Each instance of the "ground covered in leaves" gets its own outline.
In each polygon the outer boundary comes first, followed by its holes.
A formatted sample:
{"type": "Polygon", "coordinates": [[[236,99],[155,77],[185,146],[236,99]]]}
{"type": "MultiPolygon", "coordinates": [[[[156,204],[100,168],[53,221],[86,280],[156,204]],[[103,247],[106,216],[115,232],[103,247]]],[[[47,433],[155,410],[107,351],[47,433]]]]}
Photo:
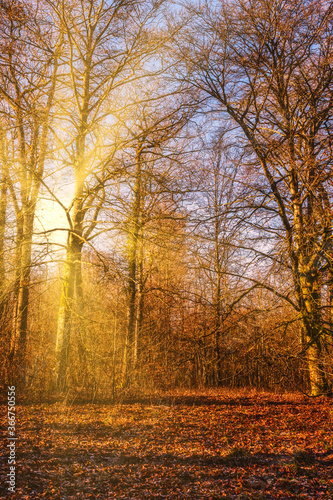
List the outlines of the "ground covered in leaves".
{"type": "MultiPolygon", "coordinates": [[[[217,393],[210,395],[198,394],[176,395],[112,405],[68,405],[62,404],[17,406],[17,430],[16,495],[9,495],[6,489],[6,475],[9,471],[7,451],[1,457],[1,498],[24,499],[164,499],[329,499],[333,499],[333,400],[323,398],[311,399],[299,396],[255,395],[235,395],[217,393]]],[[[6,450],[6,405],[1,406],[3,450],[6,450]]]]}

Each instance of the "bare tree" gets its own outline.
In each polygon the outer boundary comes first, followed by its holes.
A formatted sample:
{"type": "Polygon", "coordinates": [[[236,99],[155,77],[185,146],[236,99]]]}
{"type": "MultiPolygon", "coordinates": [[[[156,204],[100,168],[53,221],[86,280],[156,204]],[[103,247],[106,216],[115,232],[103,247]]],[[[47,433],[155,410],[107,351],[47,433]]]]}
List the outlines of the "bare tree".
{"type": "Polygon", "coordinates": [[[103,187],[107,178],[111,176],[114,155],[117,148],[117,139],[110,134],[110,129],[116,128],[117,112],[125,114],[128,108],[136,104],[129,95],[130,85],[139,80],[150,77],[160,70],[146,68],[146,64],[161,42],[151,34],[157,29],[160,2],[115,1],[111,2],[87,0],[77,2],[52,4],[57,15],[58,29],[65,35],[66,45],[62,60],[67,69],[63,74],[63,93],[67,96],[65,101],[61,101],[64,116],[70,128],[70,132],[65,138],[59,132],[59,140],[62,145],[67,164],[73,167],[75,180],[74,197],[66,212],[70,227],[68,235],[66,256],[62,278],[62,293],[59,310],[57,338],[57,386],[61,390],[65,387],[75,288],[80,292],[82,248],[96,226],[96,219],[103,204],[103,187]],[[84,224],[87,213],[97,199],[97,210],[89,224],[84,224]],[[106,131],[105,142],[102,137],[102,130],[106,131]]]}
{"type": "MultiPolygon", "coordinates": [[[[230,312],[230,308],[237,294],[247,294],[242,290],[241,275],[236,282],[231,276],[232,272],[239,272],[239,264],[235,267],[235,261],[240,260],[240,252],[238,248],[242,239],[240,235],[242,231],[242,219],[236,215],[240,210],[238,198],[241,194],[237,181],[238,165],[239,160],[233,157],[232,148],[228,146],[227,134],[223,131],[216,139],[212,140],[205,148],[200,157],[201,169],[201,180],[198,188],[197,207],[192,217],[195,225],[194,233],[196,242],[193,246],[194,258],[211,291],[210,296],[204,295],[211,309],[209,329],[202,338],[204,349],[212,349],[209,355],[209,363],[212,368],[207,375],[213,385],[221,384],[221,378],[223,359],[221,348],[224,332],[224,323],[230,312]]],[[[245,283],[245,289],[252,287],[245,283]]]]}
{"type": "Polygon", "coordinates": [[[195,20],[182,42],[180,49],[183,59],[183,77],[209,97],[216,108],[233,120],[241,134],[237,137],[244,145],[252,162],[252,172],[262,177],[267,209],[274,213],[281,226],[280,232],[293,278],[296,309],[304,329],[312,395],[326,394],[327,384],[322,358],[323,342],[327,331],[323,321],[321,299],[324,272],[331,261],[329,255],[332,244],[332,194],[330,176],[332,165],[332,87],[333,83],[332,60],[332,6],[324,1],[311,1],[294,3],[288,0],[249,0],[249,1],[205,5],[199,10],[192,9],[195,20]]]}
{"type": "Polygon", "coordinates": [[[126,351],[124,355],[124,380],[129,382],[133,374],[133,370],[138,368],[142,344],[140,334],[143,317],[145,286],[149,273],[145,260],[145,251],[153,232],[159,232],[162,219],[172,218],[182,196],[179,176],[181,160],[184,153],[180,138],[180,134],[188,122],[193,111],[181,94],[177,93],[175,89],[169,96],[161,94],[160,90],[156,93],[151,92],[150,97],[155,96],[151,103],[149,97],[144,91],[145,98],[140,98],[141,102],[134,111],[133,118],[127,121],[126,126],[132,141],[122,154],[123,175],[119,182],[124,186],[117,191],[108,195],[112,218],[112,212],[117,205],[124,220],[120,225],[121,231],[126,233],[126,251],[128,282],[127,290],[128,298],[128,313],[126,351]]]}
{"type": "Polygon", "coordinates": [[[45,159],[47,154],[50,118],[53,105],[58,67],[59,50],[62,43],[62,36],[54,35],[48,16],[47,6],[41,2],[36,8],[31,5],[18,2],[1,3],[1,13],[2,23],[0,64],[2,68],[0,88],[2,120],[1,129],[2,197],[2,223],[4,223],[6,194],[9,190],[16,217],[16,263],[15,304],[10,351],[12,361],[17,355],[20,363],[24,366],[28,327],[28,314],[32,239],[36,206],[44,171],[45,159]],[[44,22],[40,22],[43,15],[44,22]]]}

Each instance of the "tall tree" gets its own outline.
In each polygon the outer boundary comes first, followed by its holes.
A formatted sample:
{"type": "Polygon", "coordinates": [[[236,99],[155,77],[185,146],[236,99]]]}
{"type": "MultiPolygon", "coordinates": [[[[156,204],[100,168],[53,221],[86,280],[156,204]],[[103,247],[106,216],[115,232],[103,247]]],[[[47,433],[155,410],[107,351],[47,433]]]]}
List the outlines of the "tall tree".
{"type": "Polygon", "coordinates": [[[130,85],[141,79],[148,78],[156,73],[156,69],[146,68],[146,63],[159,45],[159,41],[152,35],[157,28],[160,2],[118,1],[107,2],[102,0],[97,3],[93,0],[74,1],[67,3],[61,2],[52,5],[57,15],[59,31],[63,32],[66,40],[66,49],[63,54],[63,61],[68,71],[63,73],[63,91],[67,97],[62,109],[63,115],[60,121],[65,119],[69,126],[69,134],[64,139],[63,134],[59,133],[67,164],[73,167],[74,175],[74,196],[67,213],[69,227],[66,256],[62,278],[62,292],[59,309],[57,337],[57,385],[60,392],[66,385],[67,368],[72,318],[74,306],[75,288],[80,291],[82,247],[96,225],[96,218],[102,205],[102,198],[97,194],[102,192],[105,181],[111,174],[117,139],[111,137],[110,130],[115,127],[117,111],[123,105],[122,114],[126,113],[128,108],[136,104],[129,95],[130,85]],[[86,213],[91,210],[97,195],[98,202],[93,221],[85,223],[86,213]],[[103,140],[102,129],[106,132],[103,140]]]}
{"type": "Polygon", "coordinates": [[[182,69],[184,78],[214,101],[220,111],[231,118],[240,132],[237,140],[242,141],[252,163],[252,173],[257,172],[257,179],[261,176],[266,208],[275,215],[280,224],[280,232],[293,280],[296,308],[305,333],[311,392],[314,396],[327,393],[327,383],[322,357],[324,339],[328,331],[324,325],[321,300],[326,269],[331,261],[330,250],[332,243],[332,192],[330,183],[332,164],[332,130],[333,92],[332,49],[333,7],[325,1],[303,1],[296,3],[286,0],[248,0],[226,3],[205,4],[201,9],[192,9],[195,20],[179,47],[183,60],[182,69]]]}
{"type": "MultiPolygon", "coordinates": [[[[148,232],[153,220],[156,224],[159,218],[157,212],[162,200],[169,196],[170,200],[177,198],[176,192],[172,189],[177,189],[171,172],[173,164],[180,159],[181,151],[177,150],[177,138],[189,119],[189,111],[185,102],[178,102],[175,95],[172,103],[168,99],[157,112],[146,106],[141,107],[140,117],[133,131],[138,127],[139,131],[136,147],[132,210],[129,218],[128,239],[129,279],[128,350],[133,352],[129,357],[129,369],[136,366],[138,361],[138,347],[142,320],[143,304],[143,286],[142,265],[144,240],[145,232],[148,232]]],[[[177,205],[171,202],[172,207],[171,211],[165,206],[160,218],[172,218],[172,213],[177,205]]]]}
{"type": "Polygon", "coordinates": [[[24,365],[28,328],[28,313],[33,231],[37,200],[43,176],[48,144],[50,118],[53,105],[58,67],[59,50],[62,43],[62,35],[56,36],[53,31],[47,5],[41,2],[36,6],[16,1],[1,4],[1,53],[0,57],[1,71],[0,90],[2,113],[1,139],[2,183],[2,218],[5,214],[6,187],[9,191],[16,216],[16,263],[15,304],[10,351],[11,360],[15,358],[24,365]]]}
{"type": "Polygon", "coordinates": [[[237,243],[240,244],[242,228],[242,218],[237,216],[240,206],[236,207],[236,202],[240,205],[238,198],[241,194],[237,180],[237,160],[233,157],[232,148],[228,147],[227,134],[223,132],[207,146],[208,151],[201,158],[202,169],[199,190],[197,214],[193,216],[196,228],[195,233],[197,241],[194,257],[207,281],[211,294],[205,298],[211,306],[211,333],[206,332],[202,342],[206,347],[213,346],[210,356],[211,373],[206,374],[214,385],[220,385],[223,362],[221,348],[225,328],[224,323],[230,312],[230,308],[237,294],[245,294],[240,283],[232,283],[231,273],[240,270],[235,267],[234,261],[240,258],[240,253],[237,249],[237,243]]]}

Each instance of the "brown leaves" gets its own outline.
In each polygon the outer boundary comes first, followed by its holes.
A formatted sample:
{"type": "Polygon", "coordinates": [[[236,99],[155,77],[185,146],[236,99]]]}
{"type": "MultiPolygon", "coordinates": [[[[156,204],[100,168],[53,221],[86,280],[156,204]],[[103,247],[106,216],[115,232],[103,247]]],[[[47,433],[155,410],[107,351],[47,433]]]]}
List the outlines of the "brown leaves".
{"type": "MultiPolygon", "coordinates": [[[[208,399],[204,397],[173,399],[173,405],[159,404],[153,405],[129,404],[113,406],[99,405],[65,407],[60,405],[19,407],[17,483],[16,499],[29,498],[68,499],[80,498],[121,499],[185,498],[192,499],[243,498],[302,499],[319,498],[330,499],[333,495],[333,441],[331,429],[332,404],[328,401],[273,396],[264,398],[259,396],[233,399],[222,396],[208,399]]],[[[1,481],[4,485],[7,463],[2,460],[1,481]]]]}

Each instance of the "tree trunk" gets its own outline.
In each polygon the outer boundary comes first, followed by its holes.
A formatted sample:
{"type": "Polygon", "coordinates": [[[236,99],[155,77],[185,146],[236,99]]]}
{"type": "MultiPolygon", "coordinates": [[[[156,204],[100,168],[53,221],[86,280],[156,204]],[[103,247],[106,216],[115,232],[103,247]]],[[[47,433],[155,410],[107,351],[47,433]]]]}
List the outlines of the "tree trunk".
{"type": "Polygon", "coordinates": [[[4,165],[2,167],[1,185],[0,192],[0,304],[2,304],[2,295],[4,290],[5,272],[4,244],[5,240],[6,212],[7,212],[7,192],[8,188],[7,183],[7,173],[4,169],[4,165]]]}
{"type": "Polygon", "coordinates": [[[330,333],[333,334],[333,269],[329,269],[328,274],[328,293],[329,313],[328,320],[330,333]]]}
{"type": "Polygon", "coordinates": [[[6,287],[6,279],[5,256],[5,237],[6,217],[7,211],[8,191],[7,178],[8,174],[6,166],[6,160],[2,156],[4,156],[1,147],[2,172],[1,178],[0,197],[0,321],[2,321],[4,312],[5,305],[6,287]]]}
{"type": "Polygon", "coordinates": [[[310,390],[311,396],[317,396],[327,394],[328,390],[328,385],[322,359],[322,324],[320,306],[320,295],[319,280],[318,276],[309,276],[309,273],[302,272],[300,280],[302,296],[304,305],[302,313],[303,317],[302,323],[304,328],[307,347],[307,358],[309,374],[310,390]]]}
{"type": "MultiPolygon", "coordinates": [[[[16,300],[15,311],[13,319],[13,324],[10,355],[11,360],[16,360],[24,370],[26,350],[27,341],[28,319],[29,295],[31,267],[32,238],[34,218],[34,209],[33,213],[23,214],[23,224],[18,229],[17,243],[18,243],[16,269],[17,274],[16,283],[16,300]]],[[[28,212],[28,208],[23,211],[28,212]]]]}
{"type": "Polygon", "coordinates": [[[74,291],[76,316],[77,321],[75,323],[75,333],[77,340],[80,369],[81,377],[85,378],[87,366],[86,333],[85,323],[84,316],[84,300],[83,289],[82,266],[82,244],[80,250],[77,256],[75,264],[76,268],[75,273],[75,287],[74,291]]]}
{"type": "Polygon", "coordinates": [[[129,299],[128,306],[128,314],[127,337],[127,351],[126,370],[129,375],[132,370],[134,363],[134,337],[135,327],[136,305],[137,286],[136,281],[136,249],[135,240],[131,234],[129,238],[131,241],[129,247],[129,269],[128,292],[129,299]]]}
{"type": "Polygon", "coordinates": [[[214,378],[214,385],[219,386],[221,382],[222,368],[222,364],[220,348],[220,343],[222,320],[221,307],[222,293],[221,295],[222,273],[222,257],[221,252],[223,252],[220,243],[221,226],[220,205],[220,200],[219,169],[220,163],[219,161],[215,167],[214,176],[214,214],[215,218],[214,231],[214,240],[215,247],[214,264],[216,277],[216,281],[214,303],[214,307],[215,349],[214,378]]]}
{"type": "Polygon", "coordinates": [[[320,339],[314,340],[315,335],[307,336],[308,347],[307,350],[307,357],[309,373],[311,396],[315,396],[326,395],[328,391],[328,386],[323,365],[322,360],[322,349],[320,339]]]}
{"type": "Polygon", "coordinates": [[[139,264],[140,271],[137,286],[137,307],[135,323],[134,347],[133,358],[133,363],[135,368],[138,368],[140,365],[140,360],[142,352],[141,337],[141,332],[143,316],[143,312],[144,298],[143,288],[142,265],[142,261],[140,261],[139,264]]]}
{"type": "Polygon", "coordinates": [[[218,272],[217,281],[217,285],[215,293],[215,326],[214,324],[215,332],[215,350],[214,357],[215,361],[214,366],[214,385],[219,386],[221,382],[221,375],[222,369],[221,362],[222,364],[220,348],[221,326],[221,277],[218,272]]]}
{"type": "Polygon", "coordinates": [[[128,267],[129,271],[128,288],[128,294],[129,298],[128,307],[128,317],[126,351],[126,378],[130,377],[135,366],[136,362],[138,340],[135,334],[135,328],[137,313],[137,276],[138,244],[140,228],[140,215],[142,190],[141,181],[141,160],[142,146],[140,143],[137,148],[136,159],[136,167],[134,189],[134,194],[128,239],[128,258],[129,262],[128,267]]]}
{"type": "Polygon", "coordinates": [[[57,390],[61,393],[66,389],[67,383],[67,374],[69,350],[72,322],[72,316],[74,309],[74,295],[76,283],[80,281],[81,271],[82,239],[82,222],[83,218],[82,199],[77,197],[74,203],[74,209],[72,219],[73,230],[69,233],[67,247],[66,256],[62,278],[62,286],[58,317],[58,323],[56,345],[56,380],[57,390]]]}

